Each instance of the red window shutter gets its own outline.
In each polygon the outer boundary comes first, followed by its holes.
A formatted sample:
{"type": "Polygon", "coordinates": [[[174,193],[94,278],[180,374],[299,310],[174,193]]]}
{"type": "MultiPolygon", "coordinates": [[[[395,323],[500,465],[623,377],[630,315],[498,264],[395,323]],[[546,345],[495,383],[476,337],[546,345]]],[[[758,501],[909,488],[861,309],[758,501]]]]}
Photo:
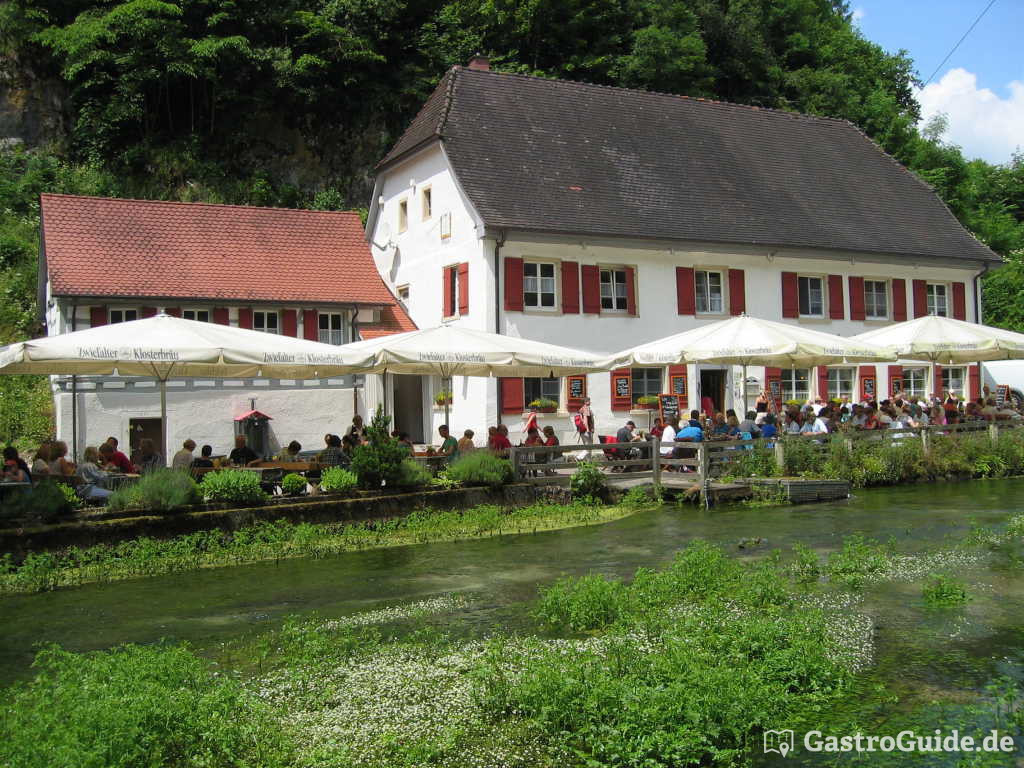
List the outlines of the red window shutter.
{"type": "Polygon", "coordinates": [[[523,311],[523,259],[514,257],[505,257],[504,261],[505,299],[505,310],[510,311],[523,311]]]}
{"type": "Polygon", "coordinates": [[[912,280],[913,303],[914,317],[919,318],[927,315],[927,303],[926,280],[912,280]]]}
{"type": "Polygon", "coordinates": [[[148,318],[156,316],[157,312],[158,312],[157,308],[145,306],[140,308],[140,318],[148,318]]]}
{"type": "Polygon", "coordinates": [[[458,265],[457,277],[458,281],[458,311],[460,315],[468,315],[469,311],[469,293],[468,272],[469,266],[468,262],[463,262],[458,265]]]}
{"type": "Polygon", "coordinates": [[[579,266],[577,262],[563,261],[560,266],[561,270],[561,288],[562,310],[563,314],[578,314],[580,310],[579,279],[579,266]]]}
{"type": "Polygon", "coordinates": [[[861,277],[849,276],[849,281],[850,305],[850,320],[865,320],[864,279],[861,277]]]}
{"type": "Polygon", "coordinates": [[[902,385],[903,375],[902,366],[898,365],[888,365],[888,394],[885,392],[879,392],[877,399],[879,401],[886,399],[894,392],[894,385],[898,380],[897,390],[902,389],[902,385]]]}
{"type": "Polygon", "coordinates": [[[738,269],[729,269],[728,271],[730,314],[737,317],[745,312],[745,275],[744,270],[738,269]]]}
{"type": "Polygon", "coordinates": [[[826,400],[829,396],[828,389],[828,366],[818,366],[818,396],[826,400]]]}
{"type": "Polygon", "coordinates": [[[627,313],[631,316],[637,316],[635,281],[635,276],[636,272],[633,267],[624,267],[627,296],[627,313]]]}
{"type": "Polygon", "coordinates": [[[832,319],[845,319],[845,312],[843,292],[843,283],[841,275],[828,275],[829,302],[829,317],[832,319]]]}
{"type": "Polygon", "coordinates": [[[251,307],[243,307],[238,310],[239,318],[238,327],[246,329],[252,329],[253,325],[253,311],[251,307]]]}
{"type": "Polygon", "coordinates": [[[610,374],[611,396],[611,407],[613,411],[619,411],[628,410],[632,407],[631,368],[613,370],[610,374]],[[630,384],[626,395],[619,395],[616,385],[616,381],[621,378],[625,378],[629,380],[630,384]]]}
{"type": "Polygon", "coordinates": [[[934,365],[934,374],[933,393],[939,395],[943,392],[942,366],[938,365],[934,365]]]}
{"type": "Polygon", "coordinates": [[[953,318],[959,320],[966,321],[966,305],[965,284],[962,282],[954,282],[952,285],[952,298],[953,318]]]}
{"type": "Polygon", "coordinates": [[[790,272],[781,272],[782,290],[782,316],[785,318],[797,318],[799,314],[798,287],[798,278],[796,273],[790,272]]]}
{"type": "Polygon", "coordinates": [[[581,270],[582,296],[582,305],[583,313],[590,314],[600,314],[601,305],[600,300],[600,274],[597,265],[582,265],[581,270]]]}
{"type": "Polygon", "coordinates": [[[859,368],[860,390],[860,397],[861,401],[866,401],[875,400],[877,393],[877,380],[876,367],[873,365],[861,365],[859,368]],[[870,379],[871,385],[870,392],[867,383],[870,379]]]}
{"type": "Polygon", "coordinates": [[[284,309],[282,312],[282,331],[284,336],[297,337],[298,333],[297,324],[297,311],[293,309],[284,309]]]}
{"type": "Polygon", "coordinates": [[[976,400],[981,396],[980,377],[980,364],[974,364],[969,367],[969,398],[972,400],[976,400]]]}
{"type": "Polygon", "coordinates": [[[228,308],[220,307],[215,307],[212,312],[213,322],[217,324],[225,325],[229,325],[229,312],[228,308]]]}
{"type": "Polygon", "coordinates": [[[106,306],[94,306],[90,308],[90,327],[96,327],[104,325],[108,323],[108,311],[106,306]]]}
{"type": "Polygon", "coordinates": [[[676,267],[676,274],[677,302],[677,310],[679,315],[696,315],[695,289],[695,270],[690,267],[676,267]]]}
{"type": "Polygon", "coordinates": [[[778,397],[775,398],[776,409],[781,411],[782,405],[781,388],[782,372],[782,368],[772,367],[765,367],[765,387],[770,394],[774,391],[778,391],[778,397]],[[772,383],[777,381],[777,388],[773,389],[772,383]]]}
{"type": "Polygon", "coordinates": [[[318,341],[319,335],[318,314],[316,310],[308,310],[303,310],[303,337],[307,340],[318,341]]]}
{"type": "Polygon", "coordinates": [[[181,307],[165,307],[165,313],[170,316],[177,317],[181,317],[181,307]]]}
{"type": "Polygon", "coordinates": [[[524,384],[522,378],[514,377],[500,377],[499,382],[501,393],[501,409],[503,414],[515,413],[520,414],[525,410],[524,398],[524,384]]]}
{"type": "Polygon", "coordinates": [[[688,408],[688,369],[686,365],[670,365],[668,368],[668,386],[664,387],[667,393],[678,394],[680,414],[682,417],[682,411],[688,408]],[[676,392],[674,385],[674,379],[681,377],[684,381],[683,389],[685,390],[685,394],[676,392]]]}
{"type": "Polygon", "coordinates": [[[453,281],[454,277],[452,268],[447,267],[442,268],[442,317],[452,317],[455,313],[455,307],[453,301],[453,281]]]}
{"type": "Polygon", "coordinates": [[[892,279],[892,292],[893,320],[896,322],[902,322],[907,320],[907,306],[906,283],[905,279],[892,279]]]}

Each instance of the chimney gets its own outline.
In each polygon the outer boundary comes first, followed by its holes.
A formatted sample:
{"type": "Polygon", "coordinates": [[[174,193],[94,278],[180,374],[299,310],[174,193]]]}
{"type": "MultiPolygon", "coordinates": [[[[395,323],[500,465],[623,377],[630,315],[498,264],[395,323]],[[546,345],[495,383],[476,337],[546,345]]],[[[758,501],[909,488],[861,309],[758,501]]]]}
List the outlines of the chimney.
{"type": "Polygon", "coordinates": [[[489,58],[478,53],[471,57],[468,63],[468,68],[472,70],[486,71],[490,71],[490,63],[489,58]]]}

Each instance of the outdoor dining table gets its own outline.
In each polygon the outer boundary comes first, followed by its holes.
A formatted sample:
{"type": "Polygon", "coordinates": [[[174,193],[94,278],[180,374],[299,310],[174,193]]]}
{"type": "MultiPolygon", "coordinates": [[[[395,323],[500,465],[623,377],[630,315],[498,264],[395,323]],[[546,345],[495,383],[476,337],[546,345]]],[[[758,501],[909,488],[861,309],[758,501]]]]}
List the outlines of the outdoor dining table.
{"type": "Polygon", "coordinates": [[[125,486],[138,481],[141,476],[140,474],[110,473],[105,478],[104,486],[109,490],[117,490],[125,486]]]}

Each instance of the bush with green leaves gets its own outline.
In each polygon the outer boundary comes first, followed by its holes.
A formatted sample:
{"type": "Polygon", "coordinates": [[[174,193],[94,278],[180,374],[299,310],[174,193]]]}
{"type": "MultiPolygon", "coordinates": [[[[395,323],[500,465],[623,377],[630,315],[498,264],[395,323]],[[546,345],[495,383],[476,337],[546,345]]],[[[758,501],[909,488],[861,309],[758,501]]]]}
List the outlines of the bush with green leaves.
{"type": "Polygon", "coordinates": [[[329,493],[341,493],[353,491],[358,487],[358,478],[355,473],[342,467],[330,467],[322,470],[320,481],[320,488],[322,492],[329,493]]]}
{"type": "Polygon", "coordinates": [[[661,500],[656,491],[653,487],[634,486],[627,491],[618,502],[622,506],[632,508],[638,508],[655,504],[661,500]]]}
{"type": "Polygon", "coordinates": [[[407,458],[401,463],[397,479],[394,486],[401,489],[415,489],[424,487],[431,483],[432,475],[430,471],[427,467],[411,458],[407,458]]]}
{"type": "Polygon", "coordinates": [[[384,414],[382,407],[378,406],[374,416],[366,429],[367,445],[356,446],[349,468],[357,475],[359,487],[369,490],[379,490],[384,483],[390,487],[396,487],[400,476],[402,463],[409,455],[408,447],[389,435],[390,418],[384,414]]]}
{"type": "Polygon", "coordinates": [[[852,589],[860,589],[867,579],[881,574],[890,566],[890,554],[880,543],[872,539],[868,539],[858,533],[844,538],[842,549],[831,553],[825,569],[832,581],[852,589]]]}
{"type": "Polygon", "coordinates": [[[47,523],[52,522],[61,516],[70,513],[74,507],[70,497],[75,493],[67,485],[44,479],[33,487],[30,492],[13,492],[8,495],[0,509],[0,517],[9,517],[29,520],[35,523],[47,523]]]}
{"type": "Polygon", "coordinates": [[[261,486],[260,473],[228,469],[207,473],[203,478],[200,488],[203,498],[208,502],[257,503],[264,502],[268,498],[261,486]]]}
{"type": "Polygon", "coordinates": [[[479,486],[498,487],[510,483],[514,480],[514,473],[510,461],[495,456],[488,451],[479,450],[462,455],[447,468],[446,475],[450,481],[467,486],[479,486]]]}
{"type": "Polygon", "coordinates": [[[53,646],[40,650],[33,665],[34,679],[14,686],[5,695],[4,717],[0,719],[0,765],[22,768],[50,768],[55,765],[133,768],[147,766],[203,766],[207,768],[237,768],[241,766],[278,766],[290,763],[296,752],[269,708],[231,675],[215,674],[207,662],[183,647],[161,645],[153,646],[126,646],[113,650],[78,655],[53,646]]]}
{"type": "Polygon", "coordinates": [[[597,465],[590,462],[580,462],[570,479],[570,489],[573,496],[579,498],[601,499],[606,492],[607,485],[605,475],[597,465]]]}
{"type": "Polygon", "coordinates": [[[970,600],[965,586],[961,581],[942,574],[931,574],[922,588],[923,598],[928,605],[938,607],[961,605],[970,600]]]}
{"type": "Polygon", "coordinates": [[[289,473],[282,478],[281,483],[282,492],[291,496],[296,496],[305,492],[307,484],[306,478],[297,473],[289,473]]]}
{"type": "Polygon", "coordinates": [[[135,483],[118,489],[108,498],[108,508],[117,511],[132,508],[155,512],[166,512],[197,503],[201,500],[199,489],[196,483],[187,473],[170,469],[160,469],[144,475],[135,483]]]}

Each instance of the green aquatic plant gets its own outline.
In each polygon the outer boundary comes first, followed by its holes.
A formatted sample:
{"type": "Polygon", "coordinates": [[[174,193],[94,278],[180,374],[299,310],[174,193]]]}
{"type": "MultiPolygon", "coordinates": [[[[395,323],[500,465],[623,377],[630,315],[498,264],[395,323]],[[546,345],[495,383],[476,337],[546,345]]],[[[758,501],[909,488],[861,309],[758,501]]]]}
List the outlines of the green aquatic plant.
{"type": "Polygon", "coordinates": [[[793,558],[788,567],[788,572],[794,580],[804,583],[818,582],[822,571],[819,556],[812,550],[800,543],[796,543],[792,546],[793,558]]]}
{"type": "Polygon", "coordinates": [[[600,499],[604,497],[607,487],[607,482],[604,474],[596,464],[584,461],[578,463],[577,467],[570,479],[570,490],[574,498],[600,499]]]}
{"type": "Polygon", "coordinates": [[[961,605],[967,602],[969,598],[965,585],[961,582],[951,577],[941,574],[931,574],[922,588],[923,597],[926,603],[935,607],[939,607],[961,605]]]}
{"type": "Polygon", "coordinates": [[[872,539],[867,539],[861,535],[856,534],[844,538],[842,549],[831,553],[827,561],[826,572],[832,581],[852,589],[860,589],[869,578],[881,576],[890,564],[889,554],[882,545],[872,539]]]}

